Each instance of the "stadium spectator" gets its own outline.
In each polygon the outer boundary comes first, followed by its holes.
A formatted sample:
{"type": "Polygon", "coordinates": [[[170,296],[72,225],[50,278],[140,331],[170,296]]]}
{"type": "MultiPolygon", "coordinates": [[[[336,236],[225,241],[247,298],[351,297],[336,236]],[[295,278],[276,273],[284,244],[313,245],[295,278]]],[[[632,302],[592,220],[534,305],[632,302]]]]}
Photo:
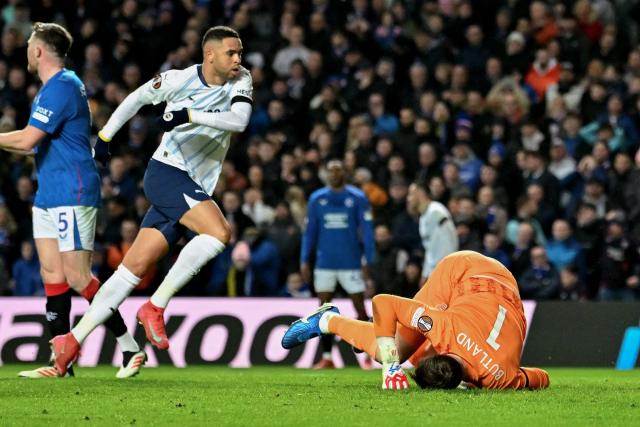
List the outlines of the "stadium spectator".
{"type": "Polygon", "coordinates": [[[603,301],[610,301],[614,300],[631,301],[636,300],[636,292],[640,284],[640,263],[636,246],[625,234],[626,223],[617,213],[607,219],[607,224],[603,248],[602,252],[598,261],[601,267],[600,284],[598,298],[603,301]]]}
{"type": "Polygon", "coordinates": [[[548,261],[547,255],[543,247],[534,247],[531,251],[531,265],[522,275],[518,280],[521,297],[525,299],[544,300],[553,299],[557,297],[560,290],[560,277],[558,272],[554,266],[548,261]]]}
{"type": "Polygon", "coordinates": [[[486,256],[493,258],[501,262],[505,267],[510,268],[511,266],[511,261],[508,254],[501,247],[502,242],[500,240],[499,236],[492,232],[488,232],[484,235],[482,249],[481,253],[486,256]]]}
{"type": "Polygon", "coordinates": [[[586,267],[584,257],[580,243],[573,237],[572,227],[567,220],[561,219],[557,219],[553,222],[552,237],[545,246],[545,251],[550,261],[558,271],[571,265],[573,265],[579,275],[580,283],[585,283],[586,279],[586,267]]]}
{"type": "Polygon", "coordinates": [[[283,283],[291,274],[299,272],[299,259],[301,236],[301,230],[294,221],[290,211],[289,205],[285,201],[281,201],[276,205],[275,212],[275,217],[273,222],[265,233],[269,240],[274,243],[277,249],[280,262],[279,275],[280,282],[283,283]]]}
{"type": "Polygon", "coordinates": [[[246,228],[252,226],[256,225],[254,221],[246,214],[245,214],[241,208],[240,199],[237,193],[233,191],[225,191],[222,197],[222,209],[226,219],[232,227],[235,237],[242,236],[246,228]]]}
{"type": "Polygon", "coordinates": [[[488,232],[492,232],[502,241],[504,237],[507,220],[507,213],[505,209],[496,202],[495,195],[495,190],[489,186],[482,186],[478,192],[476,208],[476,215],[479,221],[484,223],[488,232]]]}
{"type": "Polygon", "coordinates": [[[254,227],[249,227],[245,231],[241,239],[248,244],[250,251],[250,257],[248,265],[246,268],[245,287],[245,295],[250,296],[276,296],[282,293],[280,277],[279,278],[280,266],[280,258],[277,246],[268,237],[265,232],[254,227]]]}
{"type": "Polygon", "coordinates": [[[15,256],[14,252],[16,248],[16,240],[17,225],[15,219],[6,205],[0,205],[0,255],[6,260],[13,260],[15,256]]]}
{"type": "MultiPolygon", "coordinates": [[[[55,17],[69,28],[75,41],[67,62],[84,80],[93,116],[92,137],[131,90],[161,71],[186,68],[200,61],[199,41],[206,27],[228,23],[239,31],[244,43],[244,63],[253,77],[253,113],[247,132],[235,136],[214,195],[223,202],[243,204],[259,221],[269,223],[279,202],[287,201],[296,224],[303,229],[307,197],[323,185],[318,173],[331,158],[344,158],[348,182],[353,184],[357,168],[366,168],[383,195],[373,213],[375,223],[388,223],[393,233],[392,247],[415,255],[420,246],[416,220],[407,215],[402,200],[408,182],[428,182],[433,199],[445,204],[467,194],[478,201],[479,216],[488,228],[512,245],[521,219],[536,218],[548,234],[555,219],[573,220],[594,204],[598,217],[574,228],[580,242],[604,240],[603,220],[611,208],[624,211],[631,239],[640,238],[633,183],[640,165],[628,162],[640,147],[640,56],[632,3],[581,0],[561,3],[500,1],[485,8],[476,2],[358,2],[321,2],[310,7],[291,1],[269,10],[254,2],[190,2],[166,1],[156,4],[129,1],[84,8],[80,14],[62,12],[55,17]],[[518,199],[532,190],[539,206],[523,218],[518,199]],[[505,225],[490,213],[501,206],[505,211],[505,225]],[[491,200],[485,185],[493,189],[493,203],[485,206],[480,198],[491,200]]],[[[132,217],[140,222],[149,202],[140,194],[145,161],[152,155],[161,136],[152,119],[161,111],[155,107],[141,110],[112,144],[113,157],[102,164],[104,219],[100,219],[97,238],[98,248],[118,243],[122,220],[132,217]]],[[[38,86],[26,69],[26,46],[30,20],[54,14],[34,2],[8,3],[4,23],[0,47],[0,130],[7,132],[24,127],[38,86]]],[[[23,242],[31,238],[31,208],[34,192],[32,162],[8,155],[0,160],[0,191],[16,224],[10,252],[2,255],[9,272],[23,242]]],[[[594,298],[601,267],[589,263],[587,297],[594,298]]],[[[241,216],[241,206],[224,213],[229,219],[241,216]]],[[[250,224],[238,219],[236,238],[250,224]]],[[[163,274],[171,262],[158,266],[163,274]]]]}
{"type": "Polygon", "coordinates": [[[535,227],[529,222],[522,222],[518,225],[517,230],[516,239],[510,254],[511,262],[511,270],[515,277],[519,277],[531,266],[531,258],[530,253],[532,249],[536,244],[535,238],[536,234],[535,227]]]}
{"type": "Polygon", "coordinates": [[[21,257],[13,265],[12,273],[14,284],[14,290],[13,294],[16,296],[40,296],[44,295],[44,288],[40,274],[40,264],[35,252],[33,243],[29,241],[23,241],[21,245],[21,257]]]}
{"type": "MultiPolygon", "coordinates": [[[[138,223],[132,219],[125,219],[121,222],[120,235],[121,239],[119,243],[109,245],[106,250],[106,264],[111,270],[115,270],[121,262],[133,243],[139,230],[138,223]]],[[[156,268],[152,267],[146,275],[142,279],[136,290],[139,291],[146,289],[154,280],[156,273],[156,268]]]]}
{"type": "Polygon", "coordinates": [[[603,219],[598,218],[595,205],[584,203],[580,205],[577,211],[574,235],[576,239],[580,244],[583,253],[586,266],[586,281],[580,284],[582,292],[580,296],[592,299],[597,295],[600,278],[599,276],[600,272],[599,260],[603,249],[605,224],[603,219]]]}
{"type": "Polygon", "coordinates": [[[401,278],[409,258],[408,253],[402,249],[394,247],[391,232],[389,228],[386,224],[380,224],[375,227],[374,231],[376,246],[376,253],[375,260],[371,268],[372,279],[374,284],[375,294],[382,293],[388,293],[397,295],[401,295],[403,290],[402,286],[401,278]]]}
{"type": "Polygon", "coordinates": [[[246,215],[257,225],[268,225],[272,223],[275,216],[274,209],[264,202],[262,191],[256,188],[249,188],[244,195],[244,202],[242,206],[242,212],[246,215]]]}
{"type": "Polygon", "coordinates": [[[301,60],[306,63],[311,53],[310,49],[304,45],[304,29],[299,26],[295,26],[288,31],[287,38],[289,42],[288,46],[278,50],[274,58],[272,66],[274,71],[281,77],[289,76],[291,65],[296,60],[301,60]]]}
{"type": "Polygon", "coordinates": [[[284,295],[295,298],[312,298],[312,291],[308,285],[303,282],[302,276],[298,273],[292,273],[288,275],[285,286],[285,290],[284,295]]]}

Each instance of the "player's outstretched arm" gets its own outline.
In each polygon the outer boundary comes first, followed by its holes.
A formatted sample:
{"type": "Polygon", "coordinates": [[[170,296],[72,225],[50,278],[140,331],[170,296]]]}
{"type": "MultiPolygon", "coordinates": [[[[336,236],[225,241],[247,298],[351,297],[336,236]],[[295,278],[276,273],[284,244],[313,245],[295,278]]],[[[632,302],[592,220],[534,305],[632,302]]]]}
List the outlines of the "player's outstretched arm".
{"type": "Polygon", "coordinates": [[[110,142],[113,137],[124,124],[129,120],[145,105],[151,104],[156,105],[162,102],[168,101],[171,96],[175,94],[175,85],[179,84],[180,80],[178,76],[180,72],[175,70],[170,70],[155,76],[126,97],[113,113],[103,128],[99,131],[98,136],[103,142],[110,142]]]}
{"type": "Polygon", "coordinates": [[[127,96],[112,114],[106,124],[98,133],[98,137],[105,142],[110,142],[113,137],[127,121],[131,119],[143,106],[151,103],[146,98],[145,93],[147,84],[145,84],[127,96]]]}
{"type": "Polygon", "coordinates": [[[172,130],[176,127],[184,124],[191,123],[214,128],[221,130],[233,132],[243,132],[248,124],[251,116],[252,108],[251,104],[247,102],[236,102],[231,105],[230,111],[220,112],[213,112],[197,111],[190,109],[184,109],[165,113],[157,120],[160,126],[166,133],[172,130]]]}
{"type": "Polygon", "coordinates": [[[425,306],[417,301],[391,295],[383,294],[375,296],[372,301],[373,305],[373,310],[374,330],[377,338],[378,346],[378,350],[377,354],[383,365],[383,389],[405,389],[409,386],[407,378],[400,365],[399,357],[395,339],[397,324],[399,323],[407,327],[416,327],[412,321],[412,314],[418,312],[425,312],[425,306]]]}
{"type": "Polygon", "coordinates": [[[46,132],[28,124],[24,129],[5,133],[0,133],[0,146],[3,150],[21,154],[32,154],[34,147],[46,136],[46,132]]]}

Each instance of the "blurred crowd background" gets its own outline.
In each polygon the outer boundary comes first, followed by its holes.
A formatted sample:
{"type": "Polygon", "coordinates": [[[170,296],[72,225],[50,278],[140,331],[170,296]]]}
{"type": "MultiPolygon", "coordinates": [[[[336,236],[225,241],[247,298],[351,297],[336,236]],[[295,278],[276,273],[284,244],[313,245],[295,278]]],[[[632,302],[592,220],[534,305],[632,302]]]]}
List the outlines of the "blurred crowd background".
{"type": "MultiPolygon", "coordinates": [[[[330,158],[343,158],[351,182],[365,192],[373,208],[377,257],[367,294],[385,292],[411,296],[419,286],[423,253],[415,214],[406,211],[407,186],[418,180],[453,213],[461,249],[473,249],[501,260],[519,280],[523,299],[638,299],[640,270],[640,87],[639,0],[522,1],[518,0],[162,0],[11,0],[2,2],[0,57],[0,132],[24,128],[39,84],[26,70],[26,45],[33,21],[57,22],[67,27],[75,39],[67,63],[85,82],[93,115],[93,138],[125,96],[160,71],[184,68],[201,61],[201,36],[211,25],[226,24],[239,31],[244,47],[243,65],[253,73],[255,109],[247,131],[235,137],[214,195],[234,229],[233,243],[187,286],[184,294],[243,296],[312,296],[299,273],[299,252],[308,196],[323,185],[324,164],[330,158]]],[[[113,139],[109,164],[101,164],[103,206],[98,224],[94,271],[102,281],[110,275],[132,243],[148,204],[141,187],[146,164],[161,136],[154,119],[163,110],[146,106],[113,139]]],[[[31,205],[37,184],[32,158],[3,153],[0,157],[0,295],[40,295],[43,291],[32,241],[31,205]]],[[[147,276],[136,292],[148,293],[166,273],[179,247],[147,276]]]]}

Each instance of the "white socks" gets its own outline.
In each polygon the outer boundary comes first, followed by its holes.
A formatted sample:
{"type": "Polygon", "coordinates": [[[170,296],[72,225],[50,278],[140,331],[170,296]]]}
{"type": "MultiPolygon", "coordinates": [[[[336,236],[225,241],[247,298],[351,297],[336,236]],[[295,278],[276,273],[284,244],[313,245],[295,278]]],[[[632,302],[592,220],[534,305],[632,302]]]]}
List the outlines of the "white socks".
{"type": "Polygon", "coordinates": [[[106,281],[96,294],[89,308],[76,327],[72,329],[72,333],[79,343],[82,343],[87,336],[99,325],[105,322],[118,308],[135,287],[140,283],[141,279],[136,276],[128,270],[125,266],[121,264],[111,277],[106,281]]]}
{"type": "Polygon", "coordinates": [[[138,352],[140,349],[137,343],[128,332],[121,336],[116,338],[118,344],[122,352],[138,352]]]}
{"type": "Polygon", "coordinates": [[[222,242],[212,236],[204,234],[200,234],[192,239],[181,251],[176,261],[154,294],[150,298],[151,303],[157,307],[166,308],[171,297],[177,292],[196,275],[205,264],[224,250],[225,246],[222,242]]]}
{"type": "Polygon", "coordinates": [[[319,320],[319,327],[320,331],[324,334],[326,334],[330,333],[329,328],[329,320],[334,316],[338,315],[338,314],[332,311],[326,311],[326,312],[322,314],[321,318],[319,320]]]}

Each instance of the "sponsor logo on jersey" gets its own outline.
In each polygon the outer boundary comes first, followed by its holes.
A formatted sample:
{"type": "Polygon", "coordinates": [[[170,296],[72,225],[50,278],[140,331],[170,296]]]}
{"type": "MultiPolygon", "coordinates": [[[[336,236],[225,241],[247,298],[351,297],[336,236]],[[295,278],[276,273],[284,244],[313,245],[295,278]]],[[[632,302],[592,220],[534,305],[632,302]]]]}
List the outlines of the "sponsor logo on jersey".
{"type": "Polygon", "coordinates": [[[348,228],[348,215],[345,213],[328,213],[324,215],[324,225],[325,229],[344,229],[348,228]]]}
{"type": "Polygon", "coordinates": [[[50,118],[54,113],[54,112],[50,110],[40,106],[37,106],[35,110],[32,115],[33,118],[44,123],[48,123],[50,118]]]}

